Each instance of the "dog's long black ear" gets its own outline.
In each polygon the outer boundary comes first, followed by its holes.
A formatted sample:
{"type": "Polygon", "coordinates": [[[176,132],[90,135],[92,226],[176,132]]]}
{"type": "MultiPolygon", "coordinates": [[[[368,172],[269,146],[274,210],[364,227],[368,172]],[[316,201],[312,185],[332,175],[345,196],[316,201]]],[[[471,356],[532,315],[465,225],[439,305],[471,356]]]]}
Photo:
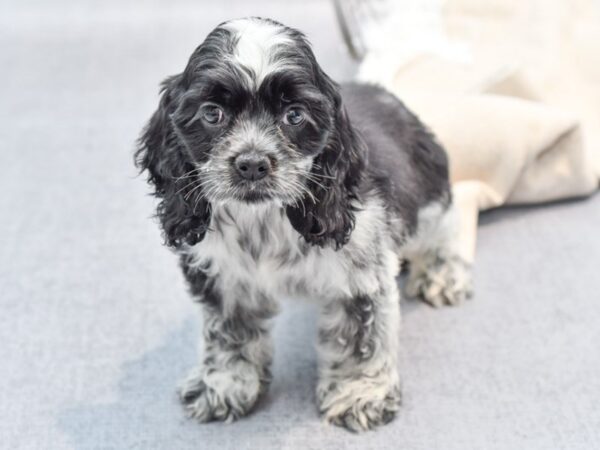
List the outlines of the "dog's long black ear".
{"type": "Polygon", "coordinates": [[[317,78],[321,82],[320,88],[331,100],[333,112],[333,127],[326,146],[315,159],[307,185],[312,195],[306,195],[298,205],[287,207],[287,215],[292,225],[309,243],[323,247],[332,243],[337,250],[347,243],[355,224],[356,202],[358,198],[358,190],[365,164],[366,151],[363,141],[353,128],[342,102],[338,86],[325,74],[321,72],[317,78]]]}
{"type": "Polygon", "coordinates": [[[166,244],[176,248],[184,244],[192,245],[202,240],[207,230],[210,219],[210,205],[205,199],[193,172],[194,167],[180,138],[175,131],[171,118],[180,105],[184,91],[182,84],[182,75],[176,75],[165,80],[162,85],[162,94],[158,108],[151,118],[140,136],[134,162],[140,170],[148,172],[148,182],[154,186],[154,195],[160,200],[156,211],[163,230],[166,244]]]}

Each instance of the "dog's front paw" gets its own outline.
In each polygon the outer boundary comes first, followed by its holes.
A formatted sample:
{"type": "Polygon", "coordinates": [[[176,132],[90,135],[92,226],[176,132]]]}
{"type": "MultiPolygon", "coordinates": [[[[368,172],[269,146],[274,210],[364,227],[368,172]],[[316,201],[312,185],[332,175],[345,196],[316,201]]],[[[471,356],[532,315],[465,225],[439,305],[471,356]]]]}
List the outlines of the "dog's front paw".
{"type": "Polygon", "coordinates": [[[365,431],[388,423],[393,420],[400,407],[401,395],[397,376],[387,376],[381,377],[369,377],[357,378],[339,381],[321,381],[317,390],[320,411],[328,422],[348,429],[355,432],[365,431]]]}
{"type": "Polygon", "coordinates": [[[253,408],[260,396],[266,389],[268,382],[262,379],[256,369],[249,365],[243,370],[237,371],[203,367],[193,370],[179,389],[180,400],[189,416],[201,422],[218,421],[231,422],[245,415],[253,408]]]}
{"type": "Polygon", "coordinates": [[[412,297],[420,297],[426,302],[435,307],[440,307],[444,305],[456,305],[461,303],[472,296],[471,274],[469,265],[459,257],[456,256],[447,258],[434,258],[422,267],[411,268],[411,270],[407,284],[406,289],[407,294],[412,297]]]}

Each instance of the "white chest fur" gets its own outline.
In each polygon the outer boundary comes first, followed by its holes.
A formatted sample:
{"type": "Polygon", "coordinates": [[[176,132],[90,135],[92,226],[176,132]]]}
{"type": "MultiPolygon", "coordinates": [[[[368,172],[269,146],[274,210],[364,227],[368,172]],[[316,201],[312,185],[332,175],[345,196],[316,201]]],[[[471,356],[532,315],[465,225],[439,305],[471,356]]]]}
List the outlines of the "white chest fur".
{"type": "Polygon", "coordinates": [[[213,217],[210,230],[201,242],[187,250],[193,257],[193,265],[208,271],[219,279],[222,289],[236,289],[241,286],[242,290],[255,289],[270,295],[296,295],[309,296],[348,293],[348,271],[341,253],[329,248],[323,249],[308,245],[291,226],[283,209],[272,204],[250,205],[238,203],[229,203],[225,205],[216,205],[213,209],[213,217]]]}

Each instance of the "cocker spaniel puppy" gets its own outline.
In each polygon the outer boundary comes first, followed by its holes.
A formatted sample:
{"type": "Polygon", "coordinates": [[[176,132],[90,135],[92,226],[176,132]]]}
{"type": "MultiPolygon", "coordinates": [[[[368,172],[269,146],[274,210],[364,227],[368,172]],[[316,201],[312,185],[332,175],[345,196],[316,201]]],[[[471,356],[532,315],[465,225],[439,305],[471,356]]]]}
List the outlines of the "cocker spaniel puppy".
{"type": "Polygon", "coordinates": [[[277,312],[280,297],[299,295],[314,298],[321,308],[318,338],[319,376],[316,399],[326,420],[359,431],[391,421],[400,406],[400,385],[397,363],[400,314],[397,280],[401,260],[411,266],[406,290],[435,306],[458,303],[469,295],[469,271],[455,249],[447,156],[424,125],[395,97],[378,86],[355,84],[338,86],[321,70],[303,33],[271,20],[251,18],[225,22],[212,31],[191,56],[183,73],[165,79],[159,106],[142,133],[135,161],[145,171],[159,201],[157,212],[166,242],[179,256],[191,293],[203,308],[203,359],[180,389],[181,400],[189,414],[200,421],[234,420],[248,413],[270,384],[273,347],[269,334],[269,321],[277,312]]]}

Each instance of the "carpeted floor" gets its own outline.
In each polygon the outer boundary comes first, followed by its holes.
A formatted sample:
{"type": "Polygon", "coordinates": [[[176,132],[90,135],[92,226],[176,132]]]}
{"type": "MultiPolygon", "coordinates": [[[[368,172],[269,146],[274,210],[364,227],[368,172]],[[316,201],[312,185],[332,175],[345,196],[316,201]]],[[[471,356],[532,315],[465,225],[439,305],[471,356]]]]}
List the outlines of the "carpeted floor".
{"type": "Polygon", "coordinates": [[[154,203],[132,165],[132,151],[138,131],[156,106],[158,81],[183,69],[188,55],[212,27],[224,19],[247,15],[270,16],[307,31],[323,67],[338,80],[352,77],[355,67],[345,53],[329,2],[305,1],[102,1],[16,1],[0,3],[0,362],[0,447],[8,449],[445,449],[600,449],[600,197],[534,208],[518,208],[487,213],[482,219],[475,272],[476,298],[462,307],[436,310],[412,301],[402,301],[404,319],[400,360],[405,402],[398,420],[378,431],[357,436],[322,423],[316,413],[313,390],[315,384],[314,311],[304,304],[288,302],[275,327],[277,347],[274,382],[267,398],[252,416],[231,425],[199,425],[184,418],[173,387],[195,362],[198,321],[173,255],[162,247],[157,227],[149,218],[154,203]]]}

